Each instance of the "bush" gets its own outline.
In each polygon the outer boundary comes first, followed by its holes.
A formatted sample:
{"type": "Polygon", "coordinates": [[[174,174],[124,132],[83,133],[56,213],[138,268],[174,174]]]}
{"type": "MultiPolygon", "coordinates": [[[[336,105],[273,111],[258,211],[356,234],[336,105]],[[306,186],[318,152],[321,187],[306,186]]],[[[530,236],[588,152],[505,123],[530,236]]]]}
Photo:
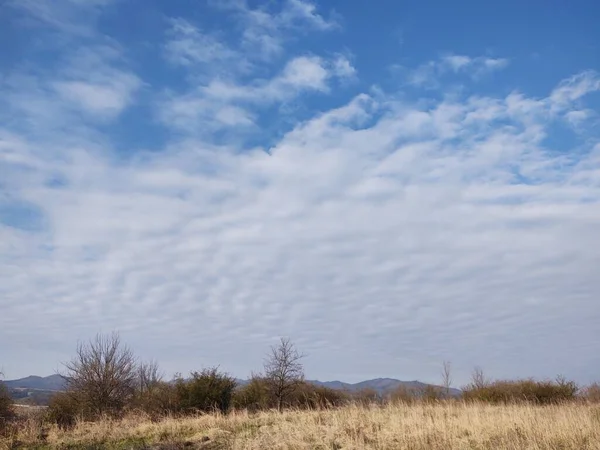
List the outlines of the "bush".
{"type": "Polygon", "coordinates": [[[322,409],[340,406],[349,402],[349,397],[345,392],[328,388],[324,386],[317,386],[305,382],[299,385],[296,392],[291,400],[292,406],[302,409],[322,409]]]}
{"type": "Polygon", "coordinates": [[[48,407],[48,419],[52,422],[57,424],[59,428],[64,429],[72,428],[75,424],[78,418],[82,413],[81,408],[81,404],[73,393],[67,392],[61,392],[54,395],[50,400],[48,407]]]}
{"type": "Polygon", "coordinates": [[[463,399],[470,401],[480,401],[492,403],[513,403],[524,402],[538,404],[556,404],[576,399],[578,388],[575,383],[559,377],[556,381],[536,381],[532,379],[520,380],[505,380],[495,381],[479,387],[469,385],[463,389],[463,399]]]}
{"type": "MultiPolygon", "coordinates": [[[[332,389],[322,386],[318,386],[305,382],[301,382],[287,400],[286,407],[300,409],[321,409],[340,406],[347,403],[350,398],[348,394],[342,391],[332,389]]],[[[233,406],[237,409],[245,409],[251,412],[273,409],[278,407],[277,399],[270,390],[268,380],[261,377],[253,377],[248,384],[239,388],[234,392],[233,401],[233,406]]]]}
{"type": "Polygon", "coordinates": [[[138,369],[134,354],[127,346],[122,344],[117,333],[109,335],[98,335],[87,343],[79,343],[77,347],[76,356],[70,361],[65,364],[66,372],[64,378],[67,384],[67,389],[81,405],[82,411],[91,419],[107,415],[119,416],[131,401],[136,391],[138,379],[138,369]]]}
{"type": "Polygon", "coordinates": [[[428,384],[418,390],[417,393],[418,397],[423,401],[433,403],[447,398],[446,389],[442,387],[428,384]]]}
{"type": "Polygon", "coordinates": [[[590,402],[596,403],[600,403],[600,383],[593,383],[583,389],[581,393],[583,398],[590,402]]]}
{"type": "Polygon", "coordinates": [[[378,404],[382,402],[382,398],[376,390],[369,388],[364,388],[353,393],[351,397],[353,401],[360,405],[367,406],[374,404],[378,404]]]}
{"type": "Polygon", "coordinates": [[[232,403],[233,407],[237,409],[245,409],[250,412],[254,412],[262,410],[267,410],[276,407],[276,400],[270,395],[269,384],[264,378],[254,376],[250,379],[249,383],[236,389],[233,394],[232,403]]]}
{"type": "Polygon", "coordinates": [[[415,402],[419,397],[419,392],[412,388],[406,386],[400,385],[394,390],[390,393],[389,397],[389,401],[393,403],[400,403],[411,404],[415,402]]]}
{"type": "MultiPolygon", "coordinates": [[[[286,403],[286,407],[300,409],[322,409],[336,407],[348,403],[350,396],[346,393],[342,391],[328,388],[323,386],[316,386],[310,383],[302,382],[296,386],[295,391],[289,397],[286,403]]],[[[248,384],[237,389],[233,395],[233,407],[237,409],[244,409],[251,412],[262,411],[277,408],[277,399],[272,393],[270,389],[268,380],[260,377],[253,377],[248,384]]]]}
{"type": "Polygon", "coordinates": [[[4,431],[4,430],[11,421],[14,420],[15,416],[13,408],[13,403],[8,391],[5,385],[0,380],[0,433],[4,431]]]}
{"type": "Polygon", "coordinates": [[[193,372],[190,380],[178,380],[175,387],[177,399],[177,406],[180,411],[185,412],[194,412],[198,411],[209,412],[219,411],[226,414],[231,405],[233,393],[236,386],[236,382],[233,378],[226,374],[219,372],[217,368],[210,369],[206,369],[201,372],[193,372]]]}
{"type": "Polygon", "coordinates": [[[137,393],[133,401],[132,408],[138,410],[142,411],[149,415],[152,420],[156,420],[179,410],[179,403],[176,386],[162,381],[155,384],[150,388],[137,393]]]}

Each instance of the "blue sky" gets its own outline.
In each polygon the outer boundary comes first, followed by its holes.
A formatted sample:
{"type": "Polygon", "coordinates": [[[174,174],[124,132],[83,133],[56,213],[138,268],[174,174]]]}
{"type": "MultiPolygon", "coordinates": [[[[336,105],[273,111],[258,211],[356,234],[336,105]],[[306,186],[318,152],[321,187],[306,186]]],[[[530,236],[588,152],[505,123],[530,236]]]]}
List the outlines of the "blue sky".
{"type": "Polygon", "coordinates": [[[0,364],[8,378],[51,373],[72,354],[77,341],[117,329],[142,358],[157,358],[168,374],[216,365],[242,378],[260,367],[265,350],[281,336],[290,336],[308,355],[306,367],[308,377],[352,381],[382,376],[438,382],[442,360],[452,360],[457,385],[466,381],[473,366],[481,366],[492,377],[551,377],[560,373],[586,383],[598,377],[600,264],[600,74],[600,6],[594,1],[427,2],[290,1],[229,1],[17,0],[0,4],[0,308],[0,364]]]}

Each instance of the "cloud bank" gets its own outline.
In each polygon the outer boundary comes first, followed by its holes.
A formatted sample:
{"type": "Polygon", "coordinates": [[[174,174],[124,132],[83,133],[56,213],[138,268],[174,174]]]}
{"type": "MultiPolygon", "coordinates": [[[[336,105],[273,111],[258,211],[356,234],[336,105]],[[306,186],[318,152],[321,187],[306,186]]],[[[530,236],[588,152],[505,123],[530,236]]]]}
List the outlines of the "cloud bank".
{"type": "Polygon", "coordinates": [[[187,83],[158,88],[133,69],[122,46],[113,42],[63,49],[60,70],[15,68],[0,84],[0,272],[0,338],[12,344],[1,351],[7,374],[50,370],[69,356],[77,341],[100,331],[118,330],[144,356],[158,358],[171,373],[216,364],[240,377],[261,366],[263,352],[280,336],[290,336],[307,354],[307,372],[316,378],[353,381],[382,375],[436,381],[442,359],[452,359],[462,380],[474,365],[481,365],[493,376],[550,376],[562,372],[588,381],[597,367],[600,277],[600,145],[597,115],[585,100],[600,89],[600,75],[590,70],[556,82],[556,87],[538,98],[514,90],[503,96],[479,92],[473,74],[501,70],[509,60],[451,54],[417,69],[431,77],[450,72],[461,75],[468,89],[457,95],[409,101],[399,92],[376,88],[353,93],[337,104],[313,110],[307,117],[290,117],[269,144],[256,144],[256,136],[283,104],[333,95],[342,80],[361,76],[347,57],[303,52],[284,56],[285,41],[301,35],[300,24],[321,33],[335,33],[339,26],[309,3],[292,0],[279,11],[252,9],[241,1],[219,6],[237,22],[242,39],[237,47],[177,16],[166,21],[161,64],[184,71],[187,83]],[[143,107],[169,138],[160,149],[151,151],[115,138],[110,127],[135,107],[143,107]],[[266,73],[258,63],[268,58],[271,69],[266,73]],[[152,100],[142,104],[142,89],[152,100]]]}

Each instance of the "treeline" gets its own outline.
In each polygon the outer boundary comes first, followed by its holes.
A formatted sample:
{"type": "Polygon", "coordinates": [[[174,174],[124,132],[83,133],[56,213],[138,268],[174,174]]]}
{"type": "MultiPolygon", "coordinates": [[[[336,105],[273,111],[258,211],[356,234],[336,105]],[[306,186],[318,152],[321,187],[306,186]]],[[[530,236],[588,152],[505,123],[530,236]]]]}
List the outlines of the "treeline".
{"type": "MultiPolygon", "coordinates": [[[[253,412],[272,409],[320,409],[342,406],[349,403],[372,404],[452,401],[481,402],[500,404],[524,402],[542,405],[576,401],[600,402],[600,385],[596,384],[583,388],[561,377],[551,381],[523,380],[488,380],[481,369],[475,368],[471,382],[457,396],[451,390],[452,376],[450,363],[444,362],[441,374],[441,386],[427,385],[416,390],[403,386],[383,395],[372,389],[350,392],[314,385],[305,381],[301,355],[290,340],[282,338],[268,353],[261,372],[253,375],[247,383],[239,386],[234,378],[215,367],[193,372],[187,377],[178,376],[172,381],[165,381],[157,362],[139,362],[131,349],[122,343],[118,334],[99,335],[88,343],[78,344],[75,357],[64,365],[63,376],[67,389],[51,398],[45,419],[67,429],[79,420],[91,421],[106,417],[119,417],[132,412],[142,412],[154,421],[163,417],[216,412],[225,414],[233,409],[253,412]]],[[[15,419],[14,409],[6,388],[0,382],[0,430],[15,419]]]]}
{"type": "MultiPolygon", "coordinates": [[[[78,345],[75,356],[65,364],[61,375],[65,381],[66,389],[52,397],[48,405],[46,419],[67,429],[79,420],[92,421],[107,417],[119,417],[132,412],[141,412],[156,420],[162,417],[217,412],[226,413],[232,409],[244,409],[250,411],[291,408],[322,408],[343,405],[349,398],[342,392],[315,386],[305,381],[301,355],[289,339],[282,338],[277,346],[272,347],[265,360],[262,373],[254,374],[247,384],[240,386],[234,378],[215,367],[193,372],[187,377],[177,376],[173,381],[166,381],[157,363],[139,361],[129,347],[122,343],[118,334],[114,333],[110,335],[97,335],[93,340],[78,345]]],[[[7,391],[2,384],[0,394],[0,426],[14,418],[14,409],[7,391]]]]}

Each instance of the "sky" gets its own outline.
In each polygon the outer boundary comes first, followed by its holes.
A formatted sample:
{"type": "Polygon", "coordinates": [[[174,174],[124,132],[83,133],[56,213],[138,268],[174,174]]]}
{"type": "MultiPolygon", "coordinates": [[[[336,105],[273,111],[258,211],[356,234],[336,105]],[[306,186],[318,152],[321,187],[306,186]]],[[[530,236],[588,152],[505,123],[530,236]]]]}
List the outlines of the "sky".
{"type": "Polygon", "coordinates": [[[378,377],[439,382],[442,361],[451,360],[456,387],[467,382],[472,368],[479,365],[490,378],[551,377],[561,374],[585,384],[600,377],[600,33],[598,1],[362,1],[126,0],[7,0],[0,2],[0,364],[6,378],[52,374],[74,354],[77,343],[116,330],[141,359],[156,359],[168,376],[217,365],[240,379],[260,370],[266,351],[282,336],[289,337],[303,353],[307,378],[353,382],[378,377]]]}

